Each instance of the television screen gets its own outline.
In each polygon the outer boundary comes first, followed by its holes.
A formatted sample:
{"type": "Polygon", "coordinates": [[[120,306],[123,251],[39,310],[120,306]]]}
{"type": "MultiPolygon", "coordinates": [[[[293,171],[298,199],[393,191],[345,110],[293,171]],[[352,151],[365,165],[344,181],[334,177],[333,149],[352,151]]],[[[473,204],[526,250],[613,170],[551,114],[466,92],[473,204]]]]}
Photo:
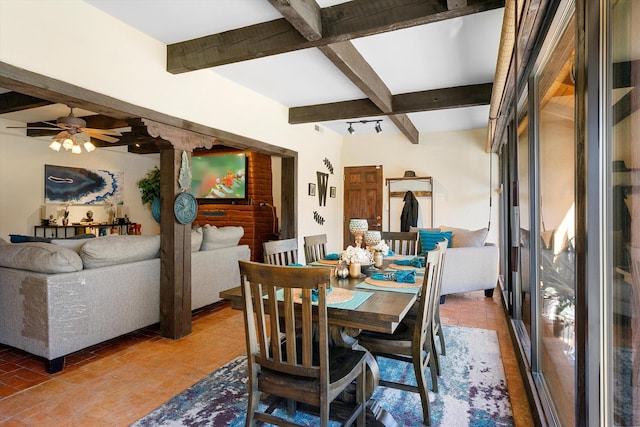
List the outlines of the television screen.
{"type": "Polygon", "coordinates": [[[191,192],[193,196],[206,202],[243,200],[247,198],[246,172],[247,158],[245,153],[232,154],[218,154],[195,156],[192,157],[191,169],[192,173],[191,192]]]}

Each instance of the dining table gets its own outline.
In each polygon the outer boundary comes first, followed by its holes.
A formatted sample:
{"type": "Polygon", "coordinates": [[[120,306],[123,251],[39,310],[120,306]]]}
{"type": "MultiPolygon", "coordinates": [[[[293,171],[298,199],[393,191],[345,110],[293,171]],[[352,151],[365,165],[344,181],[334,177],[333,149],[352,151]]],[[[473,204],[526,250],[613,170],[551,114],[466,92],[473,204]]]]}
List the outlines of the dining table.
{"type": "MultiPolygon", "coordinates": [[[[357,335],[362,331],[369,331],[385,333],[393,333],[417,300],[419,296],[422,269],[416,269],[416,282],[413,286],[405,284],[394,285],[393,280],[386,283],[370,279],[376,273],[393,272],[397,269],[411,269],[411,267],[398,266],[393,263],[399,259],[411,259],[413,256],[392,256],[384,258],[381,268],[370,266],[363,268],[360,277],[340,278],[333,274],[330,287],[348,291],[354,294],[352,300],[346,302],[328,303],[327,308],[328,323],[331,327],[332,344],[362,350],[357,341],[357,335]]],[[[398,426],[392,416],[371,399],[368,406],[368,425],[398,426]]],[[[370,354],[367,361],[367,397],[370,398],[378,384],[380,376],[377,361],[370,354]]],[[[240,286],[220,292],[220,297],[230,302],[233,309],[242,310],[244,305],[240,286]]],[[[308,265],[320,268],[336,268],[337,260],[320,260],[308,265]]]]}

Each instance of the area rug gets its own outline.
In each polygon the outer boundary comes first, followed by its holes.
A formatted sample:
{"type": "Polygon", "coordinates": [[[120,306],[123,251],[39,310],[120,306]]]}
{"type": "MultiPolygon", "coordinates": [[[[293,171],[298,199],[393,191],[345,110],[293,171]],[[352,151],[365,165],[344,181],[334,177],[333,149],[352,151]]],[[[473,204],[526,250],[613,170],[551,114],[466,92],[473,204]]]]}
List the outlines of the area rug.
{"type": "MultiPolygon", "coordinates": [[[[443,325],[446,342],[447,356],[441,356],[442,374],[439,378],[438,393],[429,392],[431,407],[431,426],[513,426],[514,422],[496,332],[489,330],[443,325]]],[[[247,368],[245,356],[241,355],[132,425],[136,427],[157,426],[223,426],[235,427],[244,426],[247,396],[247,368]]],[[[389,412],[400,426],[413,427],[422,425],[422,415],[419,394],[379,386],[372,397],[380,406],[389,412]]],[[[380,357],[379,361],[381,377],[415,384],[412,365],[380,357]]],[[[308,426],[318,426],[319,419],[309,414],[298,414],[294,420],[308,426]]]]}

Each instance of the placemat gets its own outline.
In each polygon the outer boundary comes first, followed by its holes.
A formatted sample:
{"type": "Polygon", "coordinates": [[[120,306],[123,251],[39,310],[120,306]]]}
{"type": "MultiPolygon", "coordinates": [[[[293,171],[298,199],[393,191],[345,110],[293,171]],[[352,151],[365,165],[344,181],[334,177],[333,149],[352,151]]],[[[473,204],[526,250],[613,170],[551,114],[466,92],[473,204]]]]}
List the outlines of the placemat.
{"type": "Polygon", "coordinates": [[[397,255],[385,256],[384,259],[391,260],[405,259],[409,260],[413,258],[413,256],[403,255],[399,254],[395,254],[397,255]]]}
{"type": "Polygon", "coordinates": [[[364,282],[362,282],[355,287],[361,289],[366,289],[378,291],[386,291],[402,293],[415,294],[421,289],[420,287],[406,288],[401,288],[381,287],[377,286],[364,282]]]}
{"type": "Polygon", "coordinates": [[[416,270],[416,272],[423,270],[424,272],[424,267],[422,268],[417,268],[413,266],[409,265],[409,266],[394,264],[396,263],[390,263],[388,267],[392,269],[399,270],[416,270]]]}
{"type": "Polygon", "coordinates": [[[366,283],[380,287],[397,288],[420,288],[422,285],[423,279],[417,276],[415,283],[400,283],[395,281],[379,280],[372,279],[370,276],[364,279],[366,283]]]}
{"type": "MultiPolygon", "coordinates": [[[[370,297],[374,294],[370,292],[354,291],[341,288],[333,287],[331,292],[328,295],[328,303],[327,307],[340,309],[355,310],[370,297]],[[339,297],[334,297],[333,300],[338,302],[332,302],[332,293],[339,297]],[[345,299],[346,295],[350,295],[350,299],[345,299]],[[343,301],[338,301],[341,297],[343,301]],[[338,290],[338,292],[334,291],[338,290]]],[[[283,291],[281,288],[277,293],[278,300],[283,300],[283,291]]],[[[302,299],[298,298],[294,298],[294,301],[299,303],[302,299]]],[[[266,294],[264,298],[267,298],[266,294]]]]}
{"type": "Polygon", "coordinates": [[[339,262],[339,260],[330,260],[320,259],[315,262],[318,262],[319,264],[332,265],[337,265],[339,262]]]}
{"type": "MultiPolygon", "coordinates": [[[[354,298],[354,292],[348,289],[333,287],[330,292],[327,293],[327,305],[329,306],[333,304],[342,303],[346,302],[354,298]]],[[[294,288],[294,302],[299,303],[302,301],[300,288],[294,288]]],[[[317,304],[316,302],[312,304],[317,304]]]]}

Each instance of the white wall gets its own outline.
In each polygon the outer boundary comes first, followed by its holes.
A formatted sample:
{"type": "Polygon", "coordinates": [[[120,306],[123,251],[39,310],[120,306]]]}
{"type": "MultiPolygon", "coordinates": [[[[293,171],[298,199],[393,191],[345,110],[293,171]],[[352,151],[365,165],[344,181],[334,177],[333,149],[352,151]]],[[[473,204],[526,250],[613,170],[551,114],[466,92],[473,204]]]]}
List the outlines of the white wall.
{"type": "MultiPolygon", "coordinates": [[[[44,203],[44,164],[124,172],[124,205],[128,208],[130,221],[142,223],[142,234],[159,234],[159,226],[153,219],[149,208],[143,207],[137,182],[142,177],[159,162],[159,155],[139,155],[127,153],[126,147],[100,148],[93,152],[78,155],[63,151],[55,152],[48,148],[50,137],[36,138],[26,137],[24,129],[7,129],[7,126],[24,126],[24,123],[0,119],[0,237],[8,241],[10,234],[20,234],[33,235],[35,225],[40,225],[40,208],[44,203]]],[[[100,206],[70,206],[70,222],[79,222],[90,208],[94,214],[94,219],[99,222],[106,221],[108,217],[107,211],[100,206]]]]}
{"type": "MultiPolygon", "coordinates": [[[[288,110],[283,106],[227,80],[208,70],[173,75],[166,71],[166,46],[111,17],[83,1],[75,0],[51,0],[46,2],[26,0],[1,0],[0,5],[0,61],[159,112],[248,137],[298,152],[299,183],[308,182],[319,167],[318,156],[338,158],[342,141],[341,136],[330,130],[316,131],[313,124],[288,125],[288,110]],[[70,22],[88,22],[92,24],[82,27],[82,37],[77,37],[78,26],[61,26],[52,31],[51,16],[63,16],[70,22]],[[72,61],[57,49],[42,49],[42,46],[67,46],[72,41],[74,45],[72,61]]],[[[306,197],[306,188],[298,188],[299,237],[319,229],[308,210],[314,207],[306,197]]],[[[341,220],[341,210],[323,212],[329,225],[322,228],[327,234],[338,232],[332,239],[341,240],[341,228],[332,225],[341,220]]]]}
{"type": "MultiPolygon", "coordinates": [[[[401,178],[406,170],[412,170],[419,176],[432,176],[434,183],[434,227],[444,225],[472,229],[487,227],[490,215],[489,208],[490,184],[490,161],[493,162],[492,198],[491,227],[487,241],[498,243],[498,194],[495,190],[498,186],[497,156],[484,151],[486,139],[486,128],[466,131],[421,134],[419,144],[412,144],[400,135],[351,136],[346,138],[342,153],[343,166],[352,166],[383,165],[383,178],[401,178]]],[[[402,204],[401,199],[397,206],[391,205],[391,231],[398,231],[402,204]]],[[[427,201],[418,199],[421,209],[422,225],[429,226],[429,205],[427,201]]],[[[383,229],[387,230],[389,207],[387,201],[388,188],[384,187],[383,229]]]]}

